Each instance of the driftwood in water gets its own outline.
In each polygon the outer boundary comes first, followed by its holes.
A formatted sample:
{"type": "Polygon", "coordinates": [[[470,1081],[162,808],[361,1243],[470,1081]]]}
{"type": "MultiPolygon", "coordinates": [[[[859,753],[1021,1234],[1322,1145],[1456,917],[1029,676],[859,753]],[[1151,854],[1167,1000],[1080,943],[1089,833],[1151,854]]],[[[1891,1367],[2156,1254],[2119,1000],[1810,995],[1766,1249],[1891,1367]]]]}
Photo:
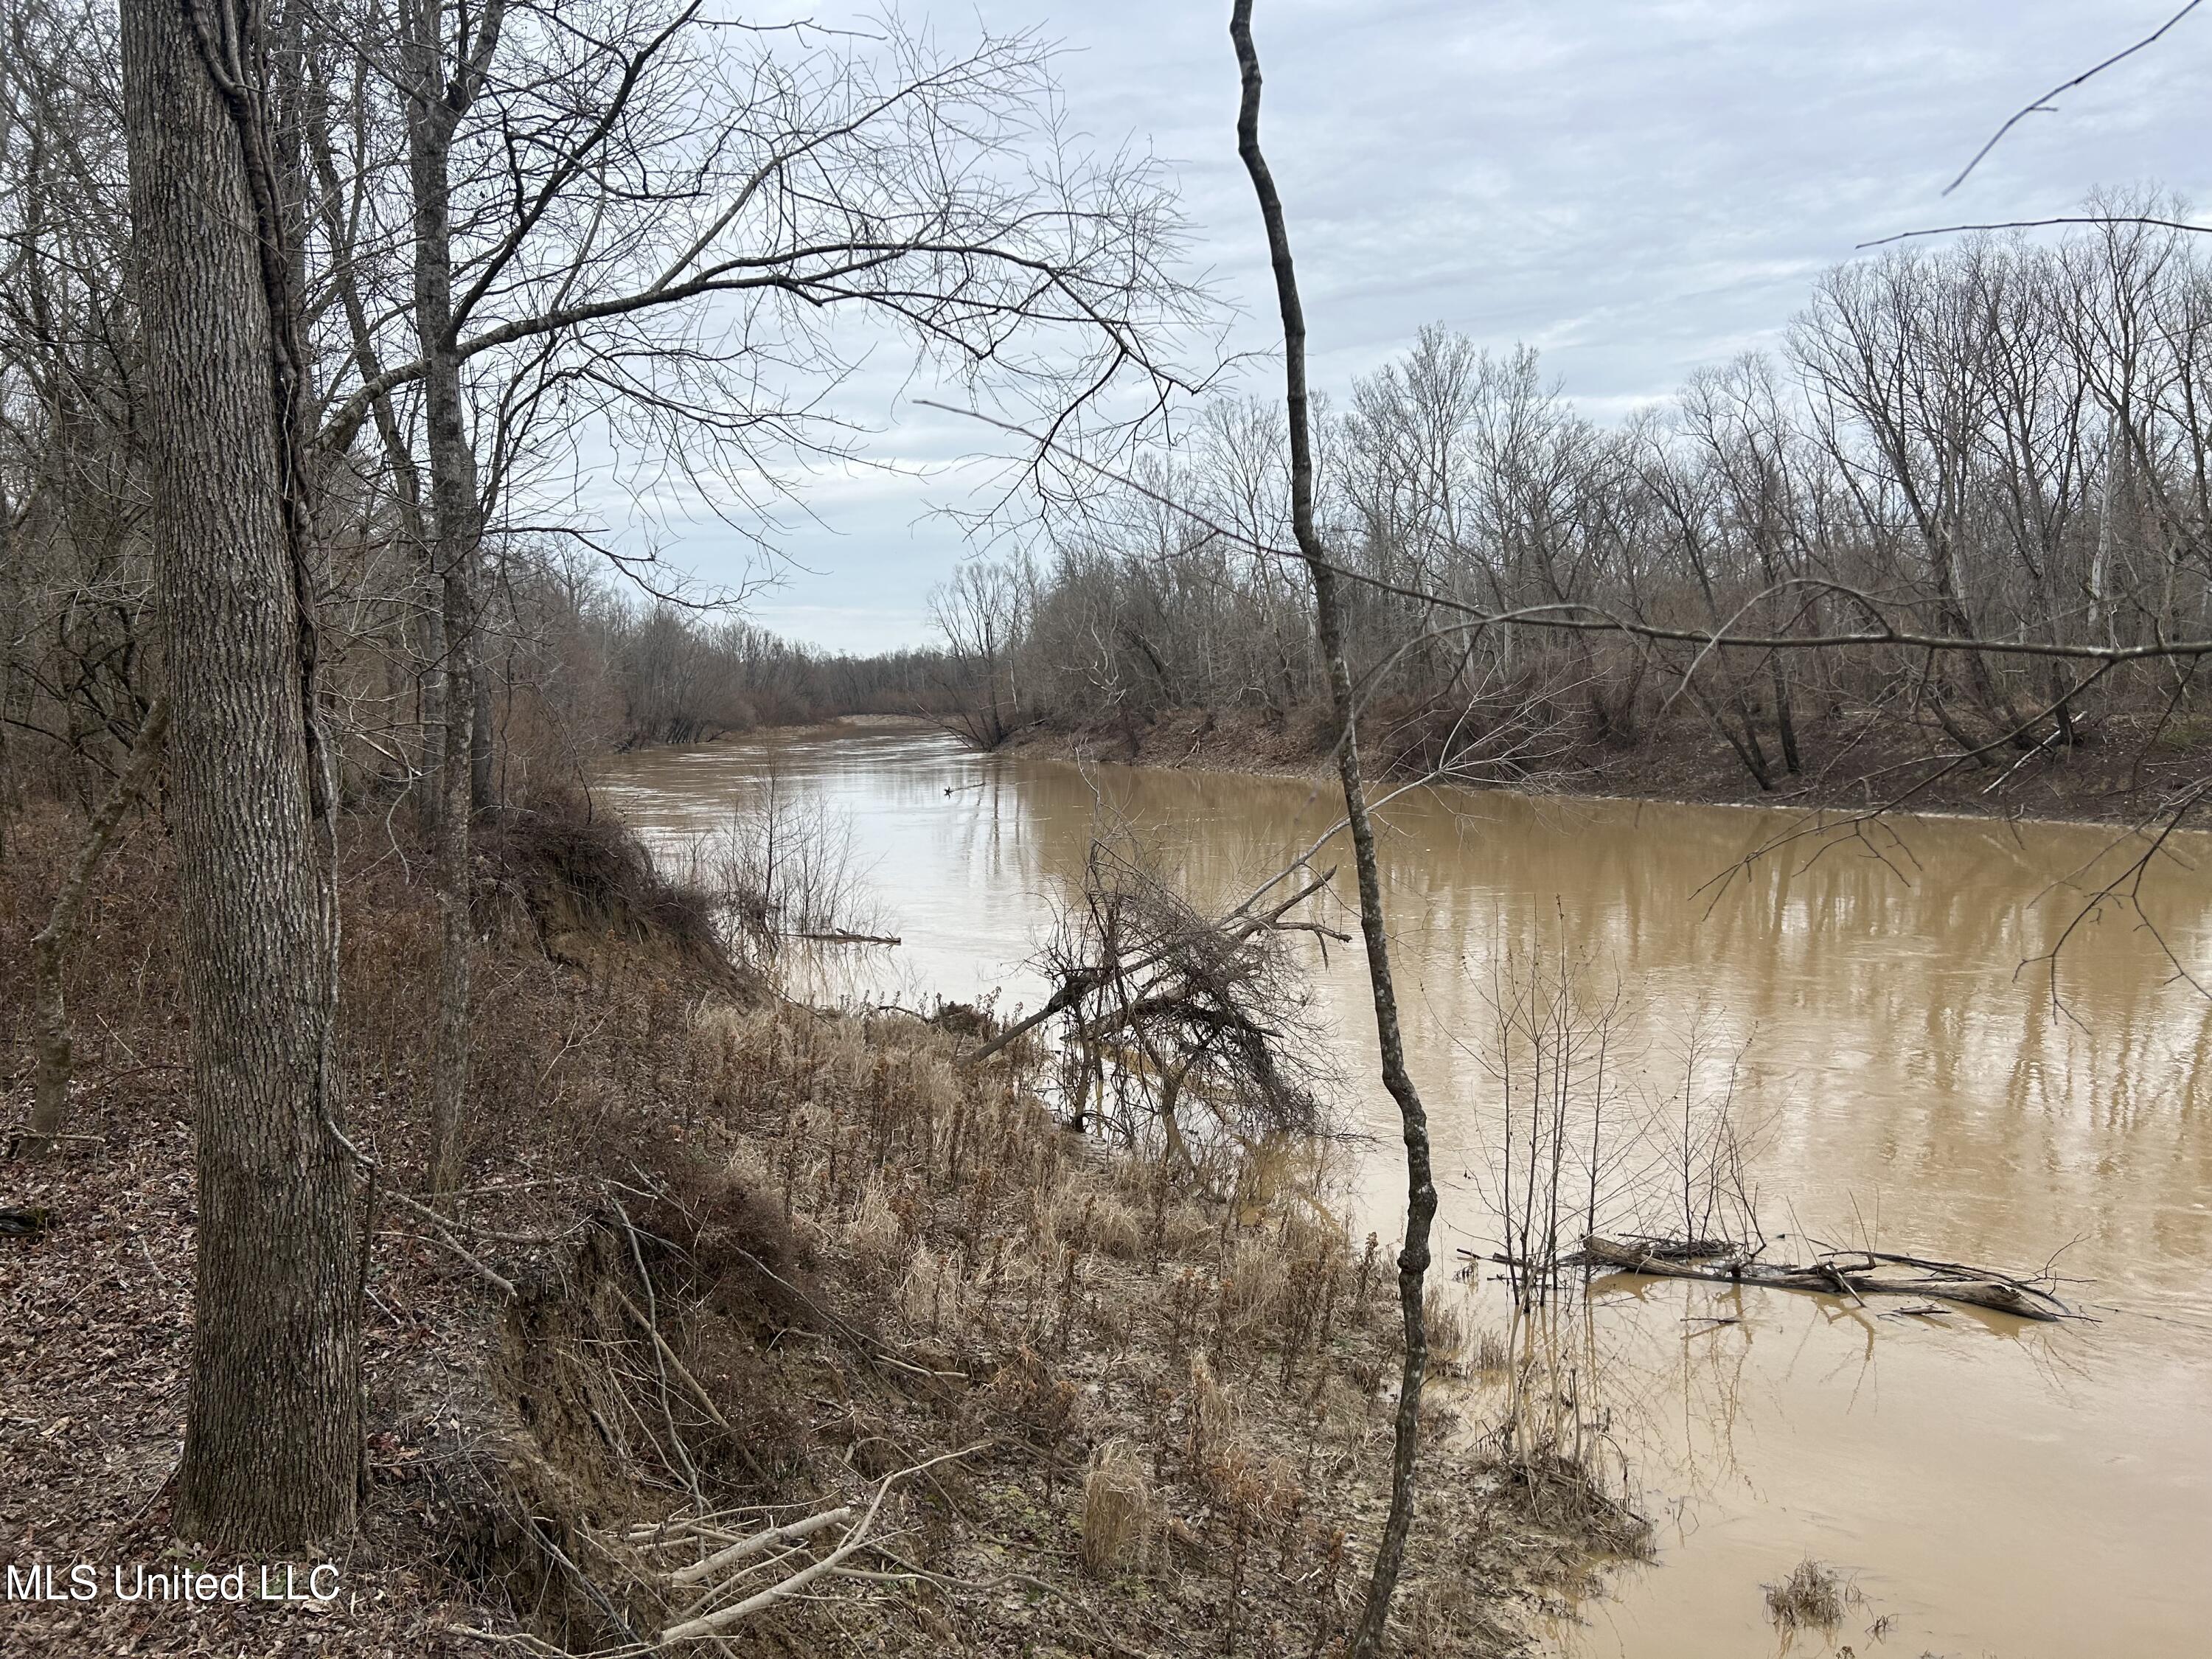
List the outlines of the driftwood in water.
{"type": "Polygon", "coordinates": [[[1825,1251],[1808,1264],[1769,1263],[1750,1259],[1740,1251],[1714,1249],[1689,1254],[1676,1242],[1651,1239],[1616,1240],[1590,1235],[1573,1262],[1640,1274],[1863,1298],[1872,1295],[1905,1296],[1976,1306],[2036,1321],[2054,1321],[2075,1316],[2057,1296],[2027,1279],[1962,1264],[1875,1251],[1825,1251]]]}

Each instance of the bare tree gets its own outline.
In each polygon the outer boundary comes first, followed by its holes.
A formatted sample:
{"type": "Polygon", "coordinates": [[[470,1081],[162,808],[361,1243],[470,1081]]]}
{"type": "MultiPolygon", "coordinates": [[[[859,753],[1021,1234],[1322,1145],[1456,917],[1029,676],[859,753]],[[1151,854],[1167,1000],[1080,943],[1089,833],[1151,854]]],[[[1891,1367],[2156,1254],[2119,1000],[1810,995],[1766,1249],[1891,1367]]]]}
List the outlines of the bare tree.
{"type": "Polygon", "coordinates": [[[337,999],[337,918],[326,816],[332,807],[330,761],[315,727],[309,516],[301,442],[306,381],[270,112],[268,15],[254,6],[126,0],[121,15],[133,230],[146,343],[153,540],[175,738],[172,775],[192,1044],[198,1212],[190,1395],[175,1519],[181,1535],[226,1547],[290,1550],[351,1530],[361,1452],[353,1167],[337,1128],[331,1039],[337,999]]]}
{"type": "Polygon", "coordinates": [[[1219,916],[1200,912],[1162,868],[1158,855],[1124,824],[1108,823],[1094,827],[1081,882],[1038,960],[1062,1012],[1059,1048],[1065,1108],[1071,1127],[1088,1131],[1093,1121],[1122,1146],[1143,1145],[1155,1132],[1174,1168],[1197,1174],[1202,1155],[1222,1146],[1240,1158],[1271,1137],[1312,1135],[1322,1128],[1328,1076],[1305,977],[1285,948],[1289,936],[1305,932],[1345,942],[1349,936],[1296,913],[1326,890],[1334,871],[1270,884],[1246,903],[1219,916]]]}
{"type": "Polygon", "coordinates": [[[1000,747],[1024,722],[1022,686],[1014,653],[1017,646],[1029,632],[1035,574],[1024,560],[1000,563],[972,560],[959,566],[950,580],[932,592],[929,601],[932,616],[946,642],[945,672],[948,704],[945,716],[969,744],[987,750],[1000,747]]]}
{"type": "Polygon", "coordinates": [[[1429,1233],[1437,1206],[1425,1108],[1406,1065],[1389,951],[1388,918],[1358,748],[1358,707],[1346,658],[1339,577],[1316,527],[1314,471],[1304,360],[1305,329],[1283,209],[1259,143],[1260,66],[1250,29],[1251,0],[1234,0],[1231,30],[1239,64],[1242,88],[1237,130],[1238,149],[1257,197],[1266,231],[1283,325],[1292,530],[1312,584],[1318,638],[1338,727],[1336,753],[1355,865],[1382,1081],[1400,1109],[1407,1161],[1407,1212],[1398,1267],[1405,1352],[1395,1419],[1391,1499],[1366,1598],[1349,1650],[1362,1659],[1381,1645],[1413,1516],[1421,1392],[1427,1366],[1424,1279],[1430,1261],[1429,1233]]]}

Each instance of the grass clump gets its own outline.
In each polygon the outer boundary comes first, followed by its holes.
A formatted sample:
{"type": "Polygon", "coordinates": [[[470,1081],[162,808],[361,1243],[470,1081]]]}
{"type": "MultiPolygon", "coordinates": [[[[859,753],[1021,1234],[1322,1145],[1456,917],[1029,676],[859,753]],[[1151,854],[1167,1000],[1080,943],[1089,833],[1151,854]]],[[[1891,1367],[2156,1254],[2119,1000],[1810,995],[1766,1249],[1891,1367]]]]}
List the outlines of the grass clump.
{"type": "Polygon", "coordinates": [[[1832,1629],[1843,1621],[1852,1593],[1840,1572],[1808,1556],[1781,1582],[1763,1586],[1765,1605],[1771,1620],[1784,1632],[1806,1628],[1832,1629]]]}
{"type": "Polygon", "coordinates": [[[1511,1350],[1504,1334],[1493,1327],[1486,1326],[1476,1332],[1471,1340],[1467,1361],[1468,1370],[1473,1376],[1492,1378],[1506,1376],[1513,1368],[1511,1350]]]}
{"type": "Polygon", "coordinates": [[[1427,1346],[1426,1375],[1430,1376],[1460,1376],[1467,1372],[1468,1334],[1458,1302],[1437,1285],[1430,1285],[1424,1295],[1424,1318],[1427,1346]]]}
{"type": "Polygon", "coordinates": [[[1127,1440],[1117,1437],[1106,1441],[1093,1453],[1084,1483],[1080,1528],[1080,1559],[1085,1573],[1103,1580],[1127,1567],[1141,1571],[1147,1562],[1152,1538],[1159,1518],[1146,1471],[1145,1460],[1127,1440]]]}

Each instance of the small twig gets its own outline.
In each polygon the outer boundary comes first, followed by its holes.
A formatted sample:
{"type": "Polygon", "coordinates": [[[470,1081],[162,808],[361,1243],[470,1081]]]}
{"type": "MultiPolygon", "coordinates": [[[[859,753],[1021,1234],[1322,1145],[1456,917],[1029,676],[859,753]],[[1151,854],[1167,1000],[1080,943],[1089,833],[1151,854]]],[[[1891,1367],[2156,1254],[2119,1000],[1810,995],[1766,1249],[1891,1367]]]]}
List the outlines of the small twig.
{"type": "MultiPolygon", "coordinates": [[[[518,1294],[515,1285],[460,1244],[441,1227],[434,1237],[397,1230],[387,1230],[388,1236],[409,1238],[420,1242],[441,1243],[459,1256],[507,1300],[514,1300],[518,1294]]],[[[386,1197],[408,1203],[403,1194],[387,1192],[386,1197]]]]}
{"type": "MultiPolygon", "coordinates": [[[[669,1362],[672,1353],[658,1331],[657,1296],[638,1241],[637,1232],[619,1200],[611,1200],[623,1224],[631,1255],[647,1297],[647,1309],[641,1313],[617,1285],[613,1287],[618,1298],[645,1328],[653,1343],[658,1373],[659,1401],[673,1451],[680,1460],[696,1507],[704,1510],[706,1502],[699,1474],[675,1420],[669,1396],[669,1362]]],[[[718,1420],[720,1417],[709,1404],[708,1410],[718,1420]]]]}
{"type": "Polygon", "coordinates": [[[540,1547],[559,1564],[574,1579],[612,1624],[633,1645],[641,1649],[645,1644],[613,1601],[597,1585],[556,1542],[535,1516],[526,1513],[523,1517],[526,1527],[540,1547]]]}

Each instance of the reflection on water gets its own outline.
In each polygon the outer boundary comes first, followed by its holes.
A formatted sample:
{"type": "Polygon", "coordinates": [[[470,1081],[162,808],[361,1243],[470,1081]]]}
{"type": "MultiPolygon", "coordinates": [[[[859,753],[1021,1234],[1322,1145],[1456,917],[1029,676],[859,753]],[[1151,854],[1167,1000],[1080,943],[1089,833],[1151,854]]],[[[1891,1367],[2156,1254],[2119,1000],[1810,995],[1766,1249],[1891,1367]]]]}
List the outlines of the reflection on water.
{"type": "MultiPolygon", "coordinates": [[[[1430,1102],[1443,1197],[1439,1246],[1492,1247],[1474,1176],[1499,1108],[1471,1051],[1491,1017],[1482,990],[1502,954],[1565,948],[1622,975],[1634,1037],[1657,1053],[1700,1017],[1751,1036],[1743,1086],[1769,1124],[1759,1174],[1790,1232],[2032,1268],[2056,1252],[2104,1322],[2052,1328],[1961,1310],[1929,1320],[1786,1294],[1641,1279],[1601,1282],[1588,1310],[1650,1510],[1662,1520],[1659,1565],[1630,1571],[1555,1644],[1592,1659],[1703,1659],[1776,1653],[1759,1590],[1808,1553],[1853,1571],[1867,1607],[1835,1640],[1873,1652],[1864,1624],[1893,1614],[1885,1651],[1969,1656],[2198,1656],[2212,1650],[2212,1140],[2202,1079],[2212,1042],[2212,1002],[2180,981],[2139,917],[2112,915],[2072,934],[2055,970],[2036,965],[2078,911],[2106,831],[1949,820],[1910,823],[1899,846],[1802,846],[1712,885],[1773,830],[1772,816],[1723,809],[1421,793],[1393,803],[1384,841],[1413,1068],[1430,1102]]],[[[1334,818],[1330,797],[1302,782],[974,757],[938,734],[900,726],[625,756],[605,769],[605,798],[665,843],[720,823],[736,782],[769,763],[851,823],[860,863],[900,949],[830,953],[808,967],[820,994],[1036,1002],[1040,984],[1024,965],[1105,802],[1161,842],[1196,895],[1231,902],[1307,845],[1334,818]]],[[[2194,837],[2145,896],[2149,922],[2185,963],[2212,957],[2212,903],[2196,867],[2212,844],[2194,837]]],[[[1337,947],[1315,969],[1354,1077],[1373,1034],[1358,957],[1337,947]]],[[[1383,1137],[1362,1169],[1368,1221],[1389,1234],[1397,1191],[1390,1105],[1378,1088],[1356,1091],[1346,1109],[1383,1137]]],[[[1497,1290],[1477,1286],[1474,1322],[1503,1324],[1497,1290]]]]}

